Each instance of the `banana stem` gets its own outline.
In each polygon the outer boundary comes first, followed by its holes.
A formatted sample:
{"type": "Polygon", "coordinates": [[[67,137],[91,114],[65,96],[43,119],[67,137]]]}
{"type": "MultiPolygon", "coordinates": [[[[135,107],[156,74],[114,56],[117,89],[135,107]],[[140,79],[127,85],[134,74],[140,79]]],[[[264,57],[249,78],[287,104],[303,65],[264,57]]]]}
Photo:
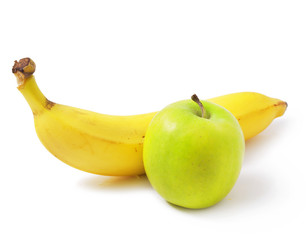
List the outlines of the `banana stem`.
{"type": "Polygon", "coordinates": [[[29,58],[24,58],[19,61],[18,63],[16,60],[12,70],[17,79],[18,86],[18,90],[22,93],[25,98],[30,106],[33,113],[35,115],[40,112],[43,111],[48,104],[50,105],[50,101],[46,99],[46,98],[40,90],[36,83],[35,78],[33,75],[34,72],[36,67],[34,62],[29,58]]]}
{"type": "Polygon", "coordinates": [[[34,74],[36,67],[36,63],[35,65],[34,61],[29,58],[22,58],[24,59],[20,59],[19,62],[15,60],[14,65],[12,69],[12,71],[15,75],[17,79],[18,87],[23,87],[21,86],[25,83],[26,79],[33,75],[33,72],[34,74]]]}

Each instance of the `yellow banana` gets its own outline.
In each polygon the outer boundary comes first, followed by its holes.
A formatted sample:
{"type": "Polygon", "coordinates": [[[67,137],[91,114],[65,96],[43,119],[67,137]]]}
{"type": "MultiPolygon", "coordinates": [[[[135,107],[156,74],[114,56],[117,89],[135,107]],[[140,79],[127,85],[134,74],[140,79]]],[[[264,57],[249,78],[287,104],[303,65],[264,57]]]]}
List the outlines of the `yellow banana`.
{"type": "MultiPolygon", "coordinates": [[[[17,79],[19,91],[23,94],[31,108],[34,116],[35,127],[38,137],[45,147],[56,157],[71,166],[87,172],[104,175],[120,176],[137,175],[144,174],[144,169],[142,159],[143,142],[148,125],[156,112],[147,114],[128,116],[116,116],[106,115],[54,103],[48,100],[39,89],[34,78],[35,64],[30,58],[24,58],[14,64],[13,71],[17,79]]],[[[274,118],[281,116],[286,110],[287,104],[283,101],[265,96],[261,94],[245,92],[226,95],[208,100],[224,107],[234,114],[240,123],[246,139],[251,138],[266,128],[274,118]]]]}

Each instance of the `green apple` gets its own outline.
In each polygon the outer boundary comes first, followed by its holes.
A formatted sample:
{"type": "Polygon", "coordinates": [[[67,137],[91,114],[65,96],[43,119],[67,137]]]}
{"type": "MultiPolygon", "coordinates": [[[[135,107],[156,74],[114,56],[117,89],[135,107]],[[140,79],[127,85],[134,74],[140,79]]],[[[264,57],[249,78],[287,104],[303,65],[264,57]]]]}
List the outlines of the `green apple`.
{"type": "Polygon", "coordinates": [[[168,106],[158,113],[152,120],[147,131],[144,143],[143,155],[145,171],[150,182],[153,187],[166,201],[179,206],[187,208],[204,208],[212,206],[224,198],[230,191],[234,185],[238,177],[240,172],[244,154],[245,144],[243,133],[237,120],[229,111],[222,107],[213,103],[206,101],[200,101],[196,95],[192,95],[192,100],[185,100],[174,103],[168,106]]]}

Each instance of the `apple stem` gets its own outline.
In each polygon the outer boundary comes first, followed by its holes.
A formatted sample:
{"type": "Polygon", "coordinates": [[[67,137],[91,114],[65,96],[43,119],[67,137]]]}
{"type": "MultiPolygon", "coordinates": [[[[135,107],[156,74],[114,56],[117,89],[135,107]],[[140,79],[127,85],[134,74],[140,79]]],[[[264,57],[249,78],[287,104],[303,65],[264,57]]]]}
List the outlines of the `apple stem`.
{"type": "Polygon", "coordinates": [[[203,118],[207,118],[207,113],[202,103],[199,99],[197,95],[195,94],[194,93],[191,97],[192,100],[198,104],[201,110],[202,114],[201,118],[202,117],[203,118]]]}

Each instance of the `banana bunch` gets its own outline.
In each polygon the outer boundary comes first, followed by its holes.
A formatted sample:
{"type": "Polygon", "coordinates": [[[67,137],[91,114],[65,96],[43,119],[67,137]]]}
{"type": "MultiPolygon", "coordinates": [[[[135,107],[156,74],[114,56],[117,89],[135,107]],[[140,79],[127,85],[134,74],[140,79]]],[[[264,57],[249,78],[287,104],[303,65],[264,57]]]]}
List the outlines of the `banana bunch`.
{"type": "MultiPolygon", "coordinates": [[[[43,145],[56,157],[67,164],[78,169],[88,172],[102,175],[117,176],[139,175],[145,173],[142,158],[143,144],[146,131],[151,120],[157,112],[145,114],[129,116],[116,116],[101,114],[55,103],[47,99],[40,90],[37,85],[33,75],[36,67],[34,62],[29,58],[25,58],[15,62],[12,70],[17,79],[18,89],[23,95],[27,101],[34,115],[35,128],[38,136],[43,145]]],[[[222,106],[231,112],[238,120],[244,134],[245,140],[249,139],[256,135],[265,129],[274,119],[283,115],[287,107],[287,103],[278,99],[268,97],[259,93],[249,92],[243,92],[225,95],[207,100],[222,106]]]]}

